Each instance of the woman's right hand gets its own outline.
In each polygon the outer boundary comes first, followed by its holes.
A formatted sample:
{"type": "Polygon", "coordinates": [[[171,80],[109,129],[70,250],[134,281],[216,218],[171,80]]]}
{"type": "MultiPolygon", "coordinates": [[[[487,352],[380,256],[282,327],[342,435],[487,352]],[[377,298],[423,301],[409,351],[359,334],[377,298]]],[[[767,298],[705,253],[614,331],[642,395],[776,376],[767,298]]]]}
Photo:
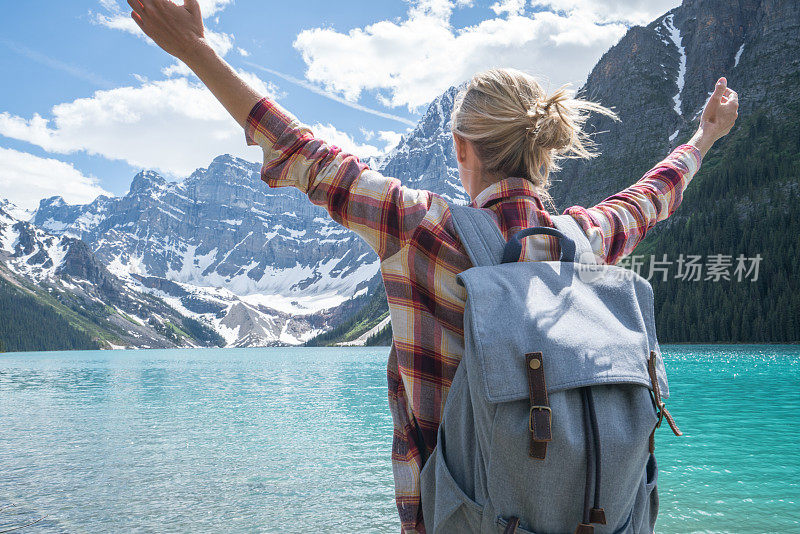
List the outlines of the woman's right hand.
{"type": "Polygon", "coordinates": [[[184,0],[183,5],[177,5],[169,0],[127,0],[132,9],[131,16],[141,30],[166,52],[187,63],[192,53],[204,43],[204,26],[199,4],[197,0],[184,0]]]}
{"type": "Polygon", "coordinates": [[[736,92],[727,87],[727,79],[723,77],[718,80],[714,91],[706,104],[702,113],[698,130],[689,143],[697,147],[703,157],[715,142],[730,132],[738,116],[738,96],[736,92]]]}

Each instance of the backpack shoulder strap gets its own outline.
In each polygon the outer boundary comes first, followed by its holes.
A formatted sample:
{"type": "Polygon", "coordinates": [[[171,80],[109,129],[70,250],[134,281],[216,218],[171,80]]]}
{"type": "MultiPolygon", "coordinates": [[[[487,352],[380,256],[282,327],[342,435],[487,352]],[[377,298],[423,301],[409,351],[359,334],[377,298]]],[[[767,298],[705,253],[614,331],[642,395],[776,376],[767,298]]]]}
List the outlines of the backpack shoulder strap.
{"type": "Polygon", "coordinates": [[[576,220],[571,215],[561,215],[551,217],[551,219],[558,230],[564,234],[575,243],[575,259],[576,263],[597,263],[593,250],[587,236],[576,220]]]}
{"type": "Polygon", "coordinates": [[[506,243],[494,218],[489,211],[465,206],[450,204],[450,209],[456,230],[474,266],[487,266],[500,264],[506,243]]]}

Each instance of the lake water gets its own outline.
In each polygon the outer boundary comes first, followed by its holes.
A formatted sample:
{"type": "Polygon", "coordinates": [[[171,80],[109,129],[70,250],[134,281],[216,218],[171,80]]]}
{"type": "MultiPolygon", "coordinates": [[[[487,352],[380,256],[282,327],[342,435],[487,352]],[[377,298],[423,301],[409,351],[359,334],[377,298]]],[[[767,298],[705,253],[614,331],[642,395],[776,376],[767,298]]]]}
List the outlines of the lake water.
{"type": "MultiPolygon", "coordinates": [[[[19,532],[398,532],[390,459],[392,429],[386,394],[386,348],[277,348],[21,353],[0,355],[0,531],[48,515],[44,520],[19,532]]],[[[661,533],[712,532],[800,532],[800,346],[662,346],[673,395],[667,404],[686,436],[676,439],[665,426],[657,434],[661,507],[657,529],[661,533]]]]}

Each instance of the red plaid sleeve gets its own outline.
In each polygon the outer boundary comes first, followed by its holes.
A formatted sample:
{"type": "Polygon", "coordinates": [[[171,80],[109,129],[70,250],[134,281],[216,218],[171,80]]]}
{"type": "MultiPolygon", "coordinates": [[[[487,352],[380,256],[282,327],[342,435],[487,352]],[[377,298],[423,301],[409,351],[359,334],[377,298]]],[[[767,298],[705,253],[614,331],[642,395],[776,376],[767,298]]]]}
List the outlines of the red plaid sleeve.
{"type": "Polygon", "coordinates": [[[596,254],[607,264],[614,264],[632,252],[656,222],[664,220],[674,212],[682,200],[684,191],[701,165],[701,156],[699,150],[691,145],[686,144],[678,147],[666,158],[646,173],[641,179],[631,186],[588,209],[578,206],[569,207],[564,213],[573,216],[579,223],[587,234],[596,254]]]}
{"type": "Polygon", "coordinates": [[[249,115],[245,129],[246,142],[250,145],[260,145],[264,154],[261,177],[270,187],[295,186],[308,195],[312,203],[325,207],[333,219],[361,236],[378,254],[382,260],[394,255],[410,237],[430,207],[431,194],[426,191],[410,189],[402,186],[399,180],[385,176],[369,168],[355,156],[314,136],[310,128],[274,101],[266,97],[255,104],[249,115]]]}

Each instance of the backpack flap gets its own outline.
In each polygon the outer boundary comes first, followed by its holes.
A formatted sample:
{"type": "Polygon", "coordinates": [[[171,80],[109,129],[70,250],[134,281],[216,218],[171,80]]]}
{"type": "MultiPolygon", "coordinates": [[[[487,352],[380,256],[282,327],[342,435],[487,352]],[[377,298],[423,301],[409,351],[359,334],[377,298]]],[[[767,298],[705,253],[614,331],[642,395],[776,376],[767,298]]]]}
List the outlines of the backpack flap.
{"type": "Polygon", "coordinates": [[[472,268],[459,274],[459,278],[468,290],[465,317],[465,342],[471,345],[464,356],[477,359],[470,368],[479,369],[487,399],[493,403],[523,400],[529,396],[525,362],[527,353],[542,352],[545,362],[544,368],[549,393],[589,385],[632,383],[652,389],[647,363],[651,350],[657,353],[657,375],[663,399],[668,397],[668,384],[655,333],[652,287],[645,279],[621,267],[610,265],[583,266],[572,262],[544,261],[510,263],[472,268]]]}

